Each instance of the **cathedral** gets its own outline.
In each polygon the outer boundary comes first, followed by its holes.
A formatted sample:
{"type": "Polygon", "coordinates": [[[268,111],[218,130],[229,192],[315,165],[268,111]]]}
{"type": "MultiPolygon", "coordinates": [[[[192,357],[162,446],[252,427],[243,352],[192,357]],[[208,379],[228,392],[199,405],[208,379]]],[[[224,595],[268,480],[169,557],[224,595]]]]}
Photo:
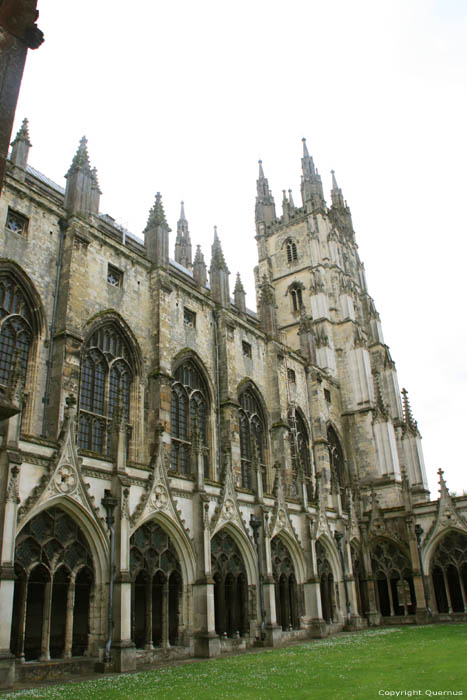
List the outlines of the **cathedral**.
{"type": "Polygon", "coordinates": [[[26,119],[12,143],[0,206],[0,608],[0,686],[96,670],[130,671],[165,659],[215,656],[256,646],[272,646],[369,626],[467,620],[467,496],[451,496],[440,469],[438,501],[430,500],[419,432],[405,389],[399,389],[395,365],[383,336],[380,318],[366,283],[349,208],[333,173],[330,200],[326,201],[320,175],[303,139],[300,205],[285,190],[279,212],[260,161],[255,213],[258,260],[255,272],[257,311],[248,310],[240,275],[233,284],[216,230],[208,266],[200,246],[193,251],[184,205],[172,236],[158,192],[141,239],[99,211],[100,186],[83,137],[69,167],[64,188],[28,164],[30,141],[26,119]]]}

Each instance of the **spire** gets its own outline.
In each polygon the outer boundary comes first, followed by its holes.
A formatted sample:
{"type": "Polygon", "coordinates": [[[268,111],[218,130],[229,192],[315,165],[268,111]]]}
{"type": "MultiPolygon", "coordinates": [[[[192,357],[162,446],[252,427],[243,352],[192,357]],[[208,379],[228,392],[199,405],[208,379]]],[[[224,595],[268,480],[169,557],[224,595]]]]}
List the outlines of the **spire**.
{"type": "Polygon", "coordinates": [[[225,261],[217,231],[216,225],[214,228],[214,239],[211,250],[210,281],[211,291],[213,299],[222,306],[227,307],[230,305],[230,297],[228,276],[230,274],[225,261]]]}
{"type": "Polygon", "coordinates": [[[295,207],[292,196],[292,190],[290,189],[288,190],[289,198],[289,206],[291,210],[295,208],[295,207]]]}
{"type": "Polygon", "coordinates": [[[214,226],[214,240],[211,249],[211,269],[219,269],[226,270],[228,274],[230,274],[227,267],[218,235],[217,230],[217,226],[214,226]]]}
{"type": "Polygon", "coordinates": [[[28,129],[28,120],[25,118],[22,123],[12,144],[12,150],[10,160],[14,165],[23,170],[25,170],[27,164],[29,149],[32,145],[30,141],[28,129]]]}
{"type": "Polygon", "coordinates": [[[332,187],[331,194],[332,206],[335,207],[344,208],[345,204],[341,189],[338,186],[335,176],[335,171],[331,169],[332,179],[332,187]]]}
{"type": "Polygon", "coordinates": [[[206,266],[203,253],[202,253],[200,245],[197,245],[195,256],[193,264],[193,276],[195,281],[197,285],[201,287],[205,287],[207,281],[206,266]]]}
{"type": "Polygon", "coordinates": [[[301,189],[303,205],[310,212],[319,209],[325,209],[325,203],[321,179],[317,169],[314,165],[313,159],[309,154],[305,138],[302,139],[303,147],[303,155],[301,160],[302,164],[302,178],[301,189]]]}
{"type": "Polygon", "coordinates": [[[188,226],[188,222],[185,216],[184,203],[182,200],[181,205],[180,217],[177,223],[177,234],[175,244],[175,261],[187,268],[191,270],[192,264],[192,249],[188,226]]]}
{"type": "Polygon", "coordinates": [[[169,260],[169,234],[170,230],[165,215],[160,192],[157,192],[154,204],[149,213],[148,220],[144,231],[145,243],[147,250],[147,255],[150,261],[157,265],[167,267],[169,260]]]}
{"type": "Polygon", "coordinates": [[[82,215],[93,214],[98,214],[100,190],[97,179],[97,172],[95,168],[91,169],[87,146],[87,138],[83,136],[67,173],[65,177],[67,181],[66,186],[64,207],[72,214],[78,214],[82,215]]]}
{"type": "Polygon", "coordinates": [[[234,301],[236,308],[242,313],[246,313],[245,295],[245,291],[240,278],[240,273],[237,273],[236,282],[234,289],[234,301]]]}
{"type": "Polygon", "coordinates": [[[259,176],[257,182],[257,192],[255,212],[255,219],[257,224],[262,223],[268,225],[274,221],[276,217],[274,200],[270,191],[268,181],[264,174],[261,160],[259,160],[259,176]]]}

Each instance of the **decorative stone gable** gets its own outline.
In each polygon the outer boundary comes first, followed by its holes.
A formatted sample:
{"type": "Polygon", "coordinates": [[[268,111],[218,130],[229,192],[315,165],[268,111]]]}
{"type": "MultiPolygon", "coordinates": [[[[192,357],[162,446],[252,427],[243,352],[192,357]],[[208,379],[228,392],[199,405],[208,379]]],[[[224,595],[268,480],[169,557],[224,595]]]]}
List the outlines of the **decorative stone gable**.
{"type": "Polygon", "coordinates": [[[458,511],[446,484],[443,471],[439,468],[440,497],[438,501],[438,505],[437,514],[433,524],[426,536],[424,542],[424,546],[428,545],[439,533],[449,528],[456,528],[467,533],[467,521],[458,511]]]}
{"type": "Polygon", "coordinates": [[[317,516],[312,525],[311,526],[313,540],[318,540],[323,534],[327,535],[330,541],[333,541],[333,537],[327,516],[326,510],[325,497],[321,484],[321,474],[316,474],[316,487],[318,510],[317,516]]]}
{"type": "Polygon", "coordinates": [[[84,481],[81,471],[82,461],[77,452],[75,435],[76,413],[76,398],[70,394],[66,399],[65,415],[58,441],[60,447],[54,454],[49,467],[31,494],[18,511],[18,520],[19,526],[41,509],[42,504],[47,503],[48,508],[59,497],[70,499],[80,505],[98,525],[104,534],[106,530],[104,520],[100,515],[94,501],[94,497],[89,494],[89,485],[84,481]]]}
{"type": "Polygon", "coordinates": [[[220,495],[219,502],[215,509],[211,519],[210,526],[211,536],[213,536],[226,524],[232,524],[238,527],[250,541],[253,541],[240,511],[237,500],[233,477],[231,459],[230,453],[226,453],[225,456],[223,480],[224,484],[220,495]]]}
{"type": "Polygon", "coordinates": [[[281,466],[278,462],[274,466],[276,471],[275,486],[274,490],[275,494],[275,503],[272,515],[270,527],[270,537],[273,538],[282,531],[288,532],[291,537],[296,541],[299,542],[298,536],[291,522],[288,512],[284,491],[283,478],[281,466]]]}

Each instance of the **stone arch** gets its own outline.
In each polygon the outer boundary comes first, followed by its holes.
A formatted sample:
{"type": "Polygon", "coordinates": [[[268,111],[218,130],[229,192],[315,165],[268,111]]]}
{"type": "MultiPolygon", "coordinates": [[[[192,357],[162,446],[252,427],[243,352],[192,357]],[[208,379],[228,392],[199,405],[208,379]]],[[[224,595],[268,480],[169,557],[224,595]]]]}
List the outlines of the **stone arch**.
{"type": "Polygon", "coordinates": [[[28,274],[13,260],[0,258],[0,279],[8,275],[17,281],[20,286],[31,309],[34,322],[33,330],[39,338],[48,339],[48,329],[46,321],[46,315],[41,297],[36,288],[34,283],[28,274]]]}
{"type": "Polygon", "coordinates": [[[186,594],[186,579],[183,578],[181,561],[176,546],[167,528],[161,523],[161,519],[148,518],[135,529],[130,538],[130,574],[132,578],[132,639],[138,648],[151,649],[155,646],[166,647],[180,644],[180,639],[184,636],[185,622],[180,614],[186,594]]]}
{"type": "Polygon", "coordinates": [[[189,584],[194,583],[196,567],[195,558],[192,546],[186,534],[175,521],[163,512],[156,512],[149,515],[142,520],[138,521],[136,525],[130,529],[129,534],[130,539],[137,530],[148,522],[152,520],[168,533],[171,539],[177,554],[181,567],[182,576],[184,583],[189,584]]]}
{"type": "Polygon", "coordinates": [[[416,613],[416,600],[410,554],[403,545],[389,538],[379,537],[369,543],[372,573],[375,578],[377,599],[380,612],[384,616],[407,615],[416,613]]]}
{"type": "Polygon", "coordinates": [[[78,519],[60,505],[49,502],[46,507],[40,509],[24,523],[16,538],[15,547],[15,569],[18,578],[15,583],[11,637],[11,650],[17,657],[28,660],[71,657],[73,652],[85,653],[96,640],[96,575],[102,562],[96,560],[89,539],[81,527],[78,519]],[[79,606],[75,608],[76,581],[80,579],[83,569],[88,571],[86,595],[81,595],[79,606]],[[80,645],[76,647],[77,636],[74,626],[80,631],[80,645]]]}
{"type": "Polygon", "coordinates": [[[300,628],[300,617],[304,612],[303,587],[297,580],[297,572],[291,550],[285,538],[280,533],[271,540],[271,547],[272,569],[274,581],[276,604],[276,616],[278,624],[282,627],[283,631],[300,628]]]}
{"type": "Polygon", "coordinates": [[[274,537],[278,537],[282,539],[290,554],[293,564],[298,583],[303,583],[306,579],[306,565],[302,548],[296,540],[287,530],[282,530],[274,537]]]}
{"type": "Polygon", "coordinates": [[[359,614],[362,616],[367,613],[369,609],[368,598],[368,591],[367,576],[365,571],[361,545],[358,539],[354,538],[350,542],[352,568],[355,585],[355,590],[357,598],[357,606],[359,614]]]}
{"type": "Polygon", "coordinates": [[[451,532],[458,533],[467,537],[467,531],[457,527],[448,526],[440,530],[426,545],[422,550],[422,559],[425,572],[429,572],[431,567],[434,553],[441,541],[451,532]]]}
{"type": "Polygon", "coordinates": [[[338,590],[338,585],[341,578],[340,572],[340,568],[337,564],[337,553],[331,542],[324,533],[316,542],[317,572],[319,577],[322,614],[323,619],[329,623],[337,621],[337,616],[340,606],[340,602],[335,595],[338,590]]]}
{"type": "Polygon", "coordinates": [[[467,534],[462,530],[455,528],[447,528],[434,540],[434,545],[431,549],[430,564],[427,572],[432,590],[434,602],[438,613],[464,613],[467,609],[467,534]]]}
{"type": "Polygon", "coordinates": [[[26,524],[43,511],[53,507],[58,507],[74,519],[86,538],[92,554],[94,565],[95,584],[103,584],[107,579],[107,565],[109,554],[109,543],[102,525],[92,518],[88,510],[72,498],[63,495],[59,495],[41,503],[37,508],[32,508],[23,521],[17,527],[16,540],[26,524]]]}
{"type": "Polygon", "coordinates": [[[237,528],[226,526],[219,529],[213,536],[211,540],[211,565],[214,589],[215,628],[218,635],[226,637],[249,636],[249,584],[246,558],[239,545],[240,538],[233,535],[237,528]]]}
{"type": "Polygon", "coordinates": [[[221,530],[226,530],[232,538],[240,551],[245,565],[248,585],[257,585],[257,554],[253,545],[239,526],[234,523],[227,523],[213,533],[213,537],[218,534],[221,530]]]}

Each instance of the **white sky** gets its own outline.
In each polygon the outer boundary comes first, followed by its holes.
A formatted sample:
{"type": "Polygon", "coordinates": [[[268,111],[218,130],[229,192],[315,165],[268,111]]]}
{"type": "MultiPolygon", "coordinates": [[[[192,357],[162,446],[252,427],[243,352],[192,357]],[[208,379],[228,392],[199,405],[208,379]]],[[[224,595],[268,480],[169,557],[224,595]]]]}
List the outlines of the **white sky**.
{"type": "Polygon", "coordinates": [[[25,115],[30,119],[30,164],[61,184],[82,135],[87,134],[92,165],[97,167],[103,195],[100,208],[140,236],[156,192],[160,189],[170,226],[175,231],[183,198],[193,244],[201,243],[208,265],[213,228],[216,223],[231,276],[231,292],[237,271],[241,272],[250,307],[256,308],[252,270],[256,262],[254,211],[257,160],[261,158],[280,213],[281,191],[292,187],[295,203],[299,204],[301,142],[303,135],[322,177],[328,202],[332,167],[352,211],[360,254],[366,266],[369,290],[381,315],[385,337],[397,366],[400,386],[407,388],[422,435],[427,472],[433,497],[437,495],[437,470],[441,465],[451,491],[467,489],[465,448],[460,438],[466,428],[467,371],[466,367],[465,260],[467,231],[464,216],[467,106],[467,4],[462,0],[253,0],[228,3],[211,0],[159,2],[135,0],[129,12],[127,0],[39,0],[39,26],[46,35],[42,48],[29,53],[17,111],[14,133],[25,115]]]}

